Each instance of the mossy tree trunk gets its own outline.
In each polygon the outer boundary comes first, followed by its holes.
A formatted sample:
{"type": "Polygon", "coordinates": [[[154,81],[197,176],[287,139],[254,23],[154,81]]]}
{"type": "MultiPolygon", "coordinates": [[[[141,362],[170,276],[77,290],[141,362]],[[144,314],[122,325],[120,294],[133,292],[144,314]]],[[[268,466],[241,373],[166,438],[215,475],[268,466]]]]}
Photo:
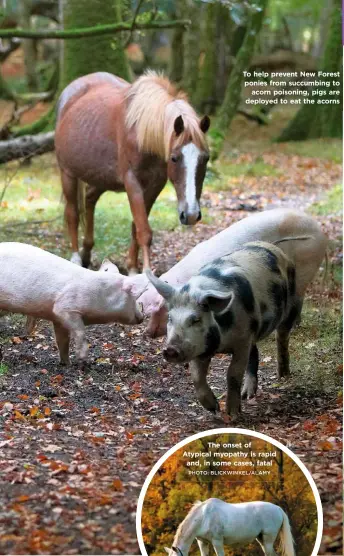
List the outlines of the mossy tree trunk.
{"type": "MultiPolygon", "coordinates": [[[[184,28],[176,28],[173,33],[172,44],[172,51],[170,69],[169,74],[172,81],[177,83],[181,82],[183,75],[184,47],[183,38],[184,32],[184,28]]],[[[175,0],[175,12],[172,17],[176,19],[183,17],[183,11],[185,0],[175,0]]]]}
{"type": "MultiPolygon", "coordinates": [[[[267,0],[258,0],[255,4],[255,11],[252,13],[247,25],[245,37],[241,47],[238,52],[234,66],[230,74],[229,80],[227,84],[225,96],[224,100],[218,114],[217,123],[217,128],[224,138],[227,132],[231,122],[236,113],[241,97],[241,88],[243,77],[243,71],[248,70],[254,51],[256,40],[262,25],[265,9],[267,4],[267,0]]],[[[218,147],[222,148],[222,142],[218,147]]]]}
{"type": "MultiPolygon", "coordinates": [[[[64,45],[62,82],[64,87],[78,77],[97,71],[106,71],[117,75],[129,81],[130,72],[120,35],[115,36],[108,35],[66,40],[64,45]]],[[[121,19],[121,0],[77,0],[66,0],[63,9],[63,21],[65,30],[111,23],[119,23],[121,19]]]]}
{"type": "Polygon", "coordinates": [[[215,104],[216,92],[217,57],[216,39],[217,35],[217,14],[219,9],[220,3],[214,2],[209,2],[205,8],[205,26],[203,34],[202,43],[203,56],[195,98],[196,105],[201,111],[210,113],[215,104]]]}
{"type": "MultiPolygon", "coordinates": [[[[36,69],[37,49],[37,45],[35,39],[23,39],[22,44],[23,49],[27,84],[30,89],[36,91],[38,88],[38,79],[36,69]]],[[[32,9],[31,2],[27,0],[22,0],[19,4],[19,23],[22,28],[27,29],[31,29],[31,13],[32,9]]]]}
{"type": "Polygon", "coordinates": [[[195,101],[197,82],[198,84],[199,72],[200,44],[200,26],[201,8],[199,3],[195,2],[195,0],[183,0],[184,3],[183,16],[184,17],[192,22],[190,27],[184,34],[184,52],[183,75],[182,84],[189,97],[191,102],[195,101]]]}
{"type": "MultiPolygon", "coordinates": [[[[331,82],[331,86],[322,88],[323,97],[309,97],[315,99],[315,104],[303,104],[293,119],[277,139],[278,142],[304,140],[309,138],[330,137],[342,137],[342,92],[341,77],[335,78],[323,78],[319,76],[320,80],[331,82]],[[318,104],[319,98],[321,101],[328,100],[339,100],[339,104],[318,104]],[[331,89],[340,89],[340,95],[330,95],[331,89]],[[332,80],[340,82],[339,86],[332,86],[332,80]]],[[[333,0],[333,5],[331,16],[330,27],[323,57],[320,65],[320,69],[325,72],[338,72],[341,76],[342,60],[341,29],[341,0],[333,0]]]]}

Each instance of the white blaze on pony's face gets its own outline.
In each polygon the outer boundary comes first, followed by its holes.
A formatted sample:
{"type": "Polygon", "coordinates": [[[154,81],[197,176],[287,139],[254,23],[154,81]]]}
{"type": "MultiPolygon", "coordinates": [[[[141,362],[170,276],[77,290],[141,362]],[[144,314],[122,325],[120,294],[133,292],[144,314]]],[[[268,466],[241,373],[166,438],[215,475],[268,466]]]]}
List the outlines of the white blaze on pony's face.
{"type": "Polygon", "coordinates": [[[182,224],[187,225],[192,225],[201,219],[200,200],[209,155],[204,136],[210,125],[210,119],[206,116],[197,124],[198,140],[192,138],[192,135],[184,128],[184,120],[182,116],[178,116],[175,120],[174,125],[174,141],[172,141],[171,151],[169,156],[167,169],[168,177],[173,184],[177,193],[179,217],[182,224]]]}

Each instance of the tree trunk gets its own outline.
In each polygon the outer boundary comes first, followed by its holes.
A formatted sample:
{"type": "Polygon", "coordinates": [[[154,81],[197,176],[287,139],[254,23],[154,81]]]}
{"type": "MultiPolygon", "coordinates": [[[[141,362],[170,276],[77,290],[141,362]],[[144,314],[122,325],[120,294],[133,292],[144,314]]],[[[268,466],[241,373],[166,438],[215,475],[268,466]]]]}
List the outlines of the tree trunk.
{"type": "MultiPolygon", "coordinates": [[[[342,91],[342,86],[332,87],[332,78],[323,78],[319,76],[319,80],[331,81],[331,87],[322,87],[323,96],[315,98],[315,104],[303,104],[293,119],[277,139],[278,142],[289,141],[298,141],[310,138],[329,137],[342,137],[342,95],[330,95],[330,92],[334,87],[342,91]],[[324,100],[339,100],[339,104],[318,104],[319,99],[324,100]]],[[[341,0],[334,0],[331,15],[330,27],[323,57],[320,67],[322,71],[331,72],[341,72],[342,62],[341,27],[341,0]]],[[[341,76],[333,80],[341,82],[341,76]]]]}
{"type": "Polygon", "coordinates": [[[199,74],[200,42],[200,21],[201,7],[193,0],[184,0],[183,17],[192,21],[191,25],[184,35],[184,53],[183,76],[183,88],[187,93],[192,103],[194,101],[199,74]]]}
{"type": "MultiPolygon", "coordinates": [[[[183,75],[184,46],[183,42],[184,28],[176,28],[173,33],[172,43],[171,47],[172,47],[171,63],[170,70],[169,74],[172,81],[177,83],[181,82],[183,75]]],[[[177,0],[175,3],[175,13],[172,15],[177,19],[182,18],[183,11],[183,7],[184,0],[177,0]]]]}
{"type": "MultiPolygon", "coordinates": [[[[23,39],[22,44],[24,55],[26,74],[27,83],[29,88],[34,91],[38,89],[38,82],[36,68],[36,60],[37,56],[36,41],[33,39],[23,39]]],[[[31,10],[32,8],[30,0],[22,0],[19,4],[19,24],[22,28],[27,29],[31,29],[31,10]]]]}
{"type": "MultiPolygon", "coordinates": [[[[65,41],[64,48],[63,73],[63,88],[78,77],[97,71],[107,71],[128,80],[130,76],[129,67],[119,34],[114,36],[105,35],[95,37],[81,38],[76,40],[70,39],[65,41]]],[[[119,23],[121,19],[121,0],[80,0],[67,0],[63,9],[64,30],[87,27],[110,23],[119,23]]]]}
{"type": "Polygon", "coordinates": [[[196,105],[201,111],[211,113],[215,107],[216,87],[217,59],[216,38],[216,32],[217,14],[220,4],[211,2],[206,5],[205,24],[204,35],[202,43],[204,55],[200,71],[199,80],[195,98],[196,105]]]}
{"type": "Polygon", "coordinates": [[[249,68],[250,62],[253,55],[256,38],[261,28],[265,9],[267,4],[267,0],[260,0],[256,2],[257,11],[252,14],[247,26],[245,37],[241,47],[237,55],[234,66],[230,74],[229,80],[227,85],[225,97],[217,118],[218,122],[217,128],[222,136],[222,141],[219,142],[217,148],[221,149],[224,136],[227,132],[231,122],[236,113],[241,97],[241,87],[243,76],[243,72],[249,68]]]}

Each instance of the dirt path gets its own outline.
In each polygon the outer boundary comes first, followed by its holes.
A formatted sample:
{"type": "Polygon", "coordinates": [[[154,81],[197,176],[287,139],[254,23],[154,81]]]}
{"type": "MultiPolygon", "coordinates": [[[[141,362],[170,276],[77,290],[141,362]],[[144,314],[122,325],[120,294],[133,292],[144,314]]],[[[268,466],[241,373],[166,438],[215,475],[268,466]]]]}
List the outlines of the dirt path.
{"type": "MultiPolygon", "coordinates": [[[[167,449],[190,434],[223,426],[224,421],[207,413],[196,402],[187,367],[166,364],[161,355],[162,339],[151,340],[146,337],[143,326],[128,328],[117,325],[89,328],[90,355],[88,367],[83,369],[74,364],[68,371],[59,367],[51,328],[42,322],[33,338],[21,338],[24,320],[20,317],[5,317],[0,323],[0,335],[2,339],[2,362],[8,369],[0,378],[0,554],[139,554],[135,531],[135,509],[140,488],[151,467],[167,449]]],[[[325,515],[324,543],[321,554],[341,554],[340,506],[341,500],[338,483],[341,479],[341,407],[336,388],[331,381],[318,387],[294,380],[289,384],[276,385],[275,350],[271,341],[263,346],[259,392],[256,399],[244,404],[244,412],[238,426],[263,432],[287,445],[299,455],[312,473],[321,493],[325,515]]],[[[283,165],[294,164],[293,179],[277,177],[239,182],[236,191],[204,192],[204,202],[208,209],[207,223],[187,231],[157,234],[154,251],[154,264],[161,273],[182,257],[193,245],[247,214],[239,208],[260,209],[279,204],[305,207],[338,180],[339,168],[326,162],[303,159],[293,161],[291,156],[283,165]],[[300,174],[300,181],[295,180],[295,172],[300,174]]],[[[310,293],[311,307],[327,308],[340,316],[339,293],[333,284],[322,292],[317,283],[310,293]]],[[[213,362],[210,383],[217,395],[225,392],[225,372],[228,362],[227,357],[217,356],[213,362]]],[[[318,347],[316,339],[312,349],[318,362],[333,374],[340,373],[336,363],[339,354],[318,347]]],[[[340,234],[340,217],[333,215],[322,219],[324,226],[334,241],[330,253],[332,260],[339,257],[337,238],[340,234]]],[[[308,319],[295,334],[295,351],[304,350],[313,335],[308,319]]],[[[283,164],[271,152],[274,165],[283,164]]]]}

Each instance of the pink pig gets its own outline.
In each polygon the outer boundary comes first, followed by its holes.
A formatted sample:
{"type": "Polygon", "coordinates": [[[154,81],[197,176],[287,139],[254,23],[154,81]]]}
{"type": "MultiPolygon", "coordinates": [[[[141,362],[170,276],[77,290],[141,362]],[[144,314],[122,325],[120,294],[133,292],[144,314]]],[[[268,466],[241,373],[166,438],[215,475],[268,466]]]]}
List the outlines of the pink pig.
{"type": "Polygon", "coordinates": [[[140,324],[144,318],[136,300],[147,286],[147,278],[142,275],[132,278],[121,275],[116,266],[106,259],[98,272],[80,267],[51,253],[30,245],[14,242],[0,243],[0,311],[26,314],[34,319],[39,318],[53,321],[56,341],[59,350],[61,363],[69,364],[69,347],[71,336],[74,338],[77,358],[84,361],[87,357],[88,347],[85,335],[85,325],[118,322],[124,324],[140,324]]]}
{"type": "MultiPolygon", "coordinates": [[[[294,263],[296,267],[296,281],[297,293],[303,297],[304,292],[316,273],[325,255],[327,239],[314,219],[304,213],[291,209],[273,209],[252,215],[237,222],[209,239],[195,246],[186,256],[167,272],[161,276],[161,279],[174,286],[182,286],[206,264],[233,251],[249,241],[262,241],[276,243],[294,263]]],[[[147,329],[150,336],[160,336],[166,333],[167,311],[164,300],[151,283],[139,299],[142,304],[145,315],[151,316],[147,329]]]]}

